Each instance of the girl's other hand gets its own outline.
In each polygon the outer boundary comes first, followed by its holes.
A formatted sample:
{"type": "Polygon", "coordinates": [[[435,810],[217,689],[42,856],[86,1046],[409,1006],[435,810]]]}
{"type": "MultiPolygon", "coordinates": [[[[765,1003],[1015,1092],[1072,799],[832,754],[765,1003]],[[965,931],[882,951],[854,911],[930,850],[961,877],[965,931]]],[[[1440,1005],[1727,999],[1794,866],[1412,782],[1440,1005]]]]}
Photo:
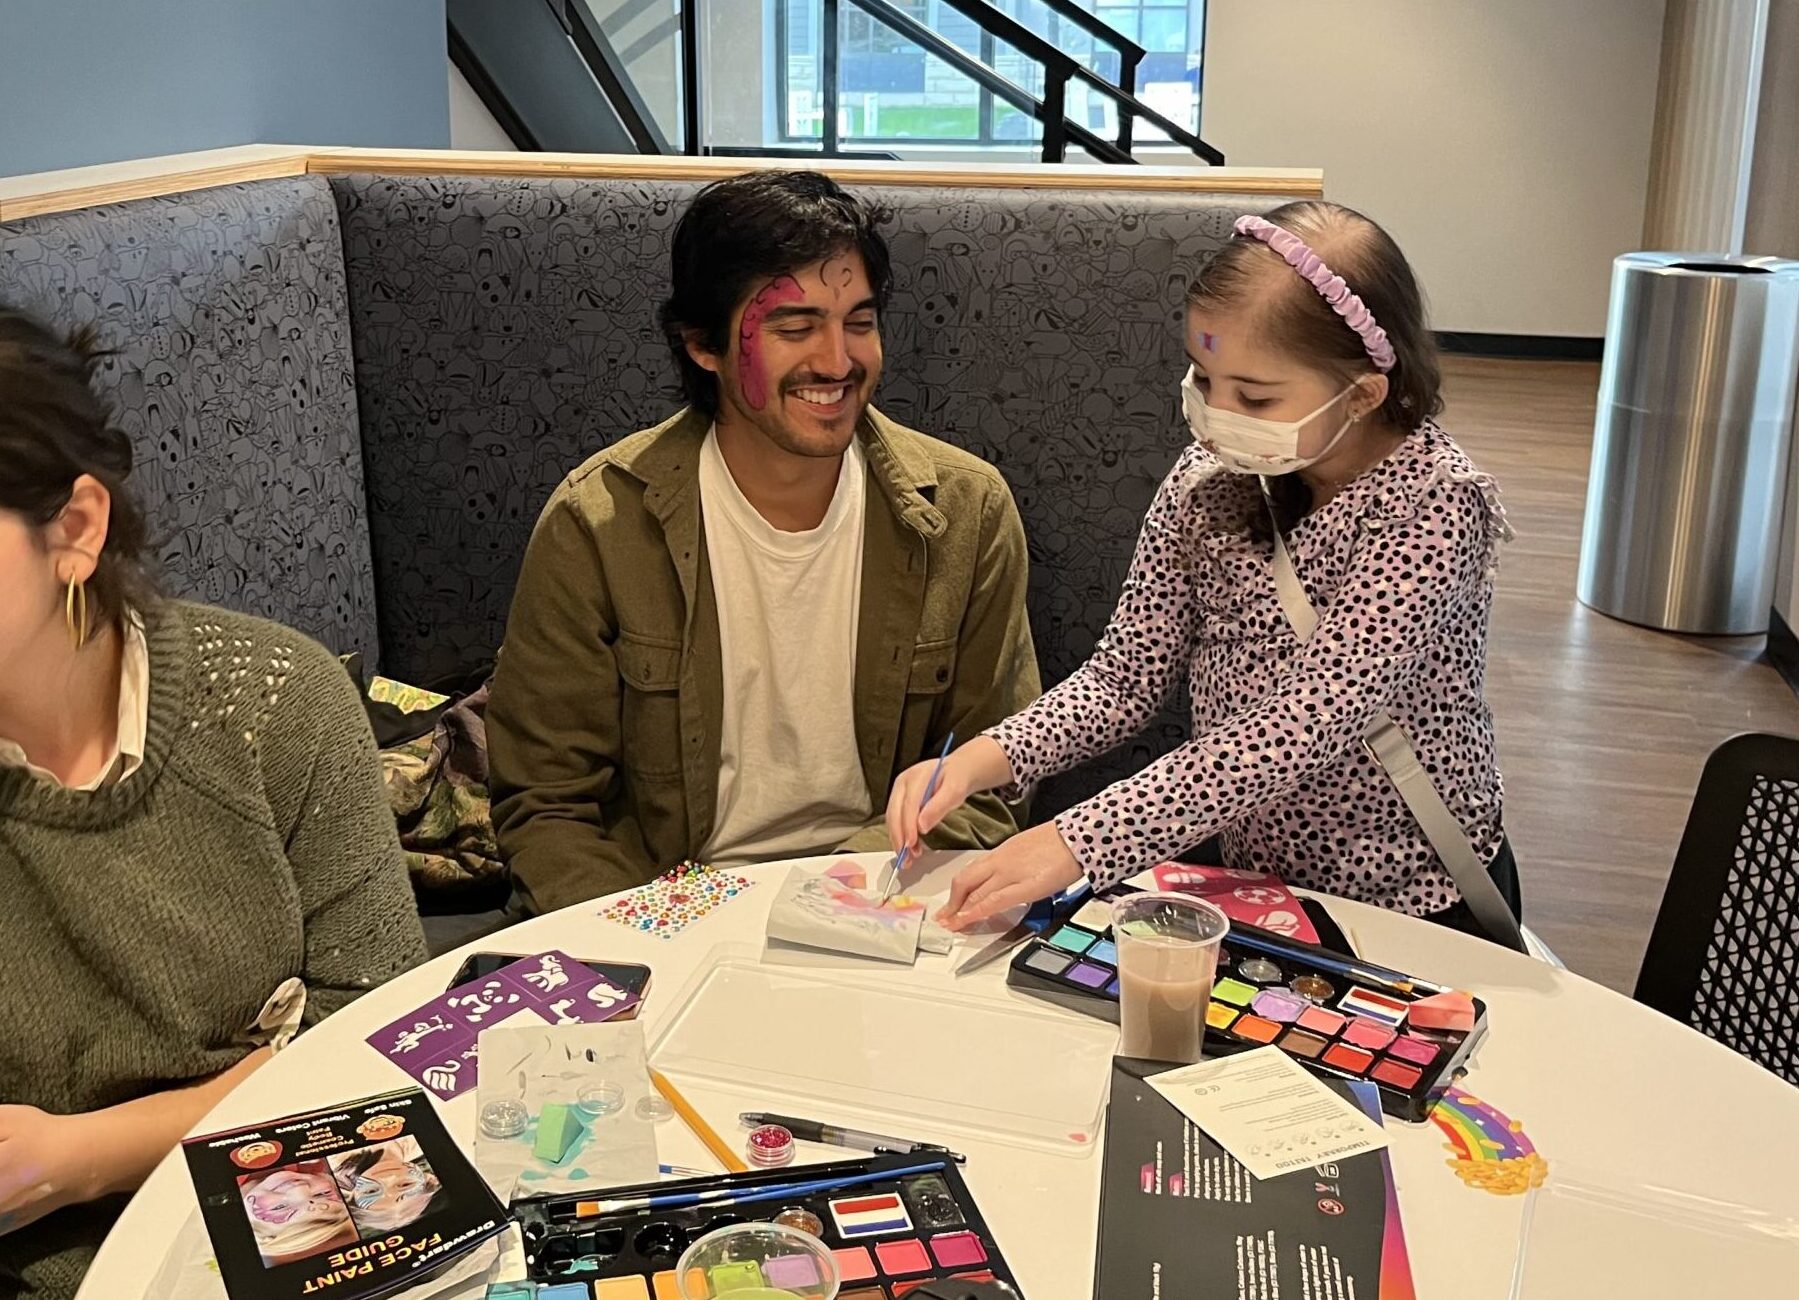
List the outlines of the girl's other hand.
{"type": "Polygon", "coordinates": [[[1084,873],[1053,823],[1047,823],[1018,834],[959,873],[952,883],[949,902],[937,915],[938,922],[953,931],[961,931],[1019,904],[1027,905],[1058,893],[1077,882],[1084,873]]]}

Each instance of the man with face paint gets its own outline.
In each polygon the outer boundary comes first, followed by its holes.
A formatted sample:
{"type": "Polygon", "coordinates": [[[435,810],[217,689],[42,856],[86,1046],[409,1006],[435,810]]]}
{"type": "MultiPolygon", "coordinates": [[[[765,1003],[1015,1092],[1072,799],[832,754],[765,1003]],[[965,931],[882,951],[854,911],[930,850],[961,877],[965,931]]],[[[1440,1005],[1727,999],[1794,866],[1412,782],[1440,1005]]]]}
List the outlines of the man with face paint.
{"type": "MultiPolygon", "coordinates": [[[[674,234],[671,293],[661,319],[690,404],[669,421],[616,443],[575,470],[550,498],[526,554],[488,712],[495,824],[522,910],[537,913],[642,883],[686,858],[727,865],[888,846],[882,816],[895,775],[941,749],[949,734],[972,735],[1035,699],[1040,681],[1025,612],[1026,547],[1015,505],[1001,476],[978,458],[888,420],[870,405],[883,365],[880,319],[892,278],[877,215],[818,172],[753,172],[711,185],[697,196],[674,234]]],[[[994,795],[969,802],[929,837],[935,847],[991,847],[1017,829],[1017,811],[994,795]]]]}

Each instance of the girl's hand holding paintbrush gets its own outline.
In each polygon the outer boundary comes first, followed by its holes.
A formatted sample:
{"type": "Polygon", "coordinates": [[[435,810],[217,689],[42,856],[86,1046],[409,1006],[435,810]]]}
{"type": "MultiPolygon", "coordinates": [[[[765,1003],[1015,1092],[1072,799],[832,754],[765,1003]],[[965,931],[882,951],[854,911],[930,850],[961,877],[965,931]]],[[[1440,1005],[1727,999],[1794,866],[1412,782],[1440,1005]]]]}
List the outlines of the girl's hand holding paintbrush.
{"type": "MultiPolygon", "coordinates": [[[[959,873],[952,883],[949,902],[935,918],[950,930],[961,931],[1007,910],[1057,893],[1081,878],[1082,870],[1053,824],[1045,824],[1015,836],[959,873]]],[[[979,736],[951,752],[942,762],[935,790],[925,799],[937,762],[923,762],[908,769],[893,783],[885,822],[895,851],[919,852],[922,838],[973,795],[1013,783],[1014,775],[1002,747],[988,736],[979,736]]]]}

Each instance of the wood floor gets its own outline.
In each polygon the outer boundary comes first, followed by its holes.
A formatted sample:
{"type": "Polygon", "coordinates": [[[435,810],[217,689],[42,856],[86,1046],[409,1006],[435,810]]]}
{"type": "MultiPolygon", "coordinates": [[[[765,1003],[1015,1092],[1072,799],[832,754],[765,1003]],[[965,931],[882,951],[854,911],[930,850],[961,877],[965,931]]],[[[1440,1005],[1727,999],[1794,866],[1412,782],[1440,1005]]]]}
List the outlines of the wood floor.
{"type": "Polygon", "coordinates": [[[1489,656],[1489,698],[1495,714],[1506,793],[1506,825],[1521,867],[1527,922],[1575,971],[1625,992],[1632,988],[1703,761],[1715,744],[1746,729],[1799,734],[1799,701],[1762,656],[1762,638],[1686,638],[1616,622],[1579,605],[1574,594],[1598,370],[1593,364],[1446,358],[1447,427],[1483,468],[1497,475],[1517,538],[1502,555],[1489,656]]]}

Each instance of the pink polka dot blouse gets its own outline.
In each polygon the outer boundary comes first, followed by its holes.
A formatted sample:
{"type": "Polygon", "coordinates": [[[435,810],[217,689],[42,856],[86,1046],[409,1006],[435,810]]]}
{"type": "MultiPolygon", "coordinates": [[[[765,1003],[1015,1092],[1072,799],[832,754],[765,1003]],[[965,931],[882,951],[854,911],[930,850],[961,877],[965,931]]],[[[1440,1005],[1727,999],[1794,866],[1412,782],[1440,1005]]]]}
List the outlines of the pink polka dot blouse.
{"type": "Polygon", "coordinates": [[[1115,614],[1089,661],[1030,708],[992,729],[1022,786],[1062,772],[1127,740],[1152,718],[1185,670],[1192,702],[1194,739],[1055,819],[1059,832],[1098,889],[1220,834],[1226,866],[1274,871],[1290,882],[1421,916],[1454,905],[1461,895],[1395,790],[1359,742],[1375,714],[1384,708],[1402,728],[1483,861],[1490,863],[1500,847],[1502,790],[1483,682],[1498,544],[1511,535],[1492,478],[1480,472],[1441,428],[1427,421],[1391,454],[1291,528],[1288,549],[1321,622],[1311,641],[1300,645],[1280,608],[1272,581],[1272,547],[1244,527],[1255,489],[1196,445],[1183,453],[1152,502],[1115,614]]]}

